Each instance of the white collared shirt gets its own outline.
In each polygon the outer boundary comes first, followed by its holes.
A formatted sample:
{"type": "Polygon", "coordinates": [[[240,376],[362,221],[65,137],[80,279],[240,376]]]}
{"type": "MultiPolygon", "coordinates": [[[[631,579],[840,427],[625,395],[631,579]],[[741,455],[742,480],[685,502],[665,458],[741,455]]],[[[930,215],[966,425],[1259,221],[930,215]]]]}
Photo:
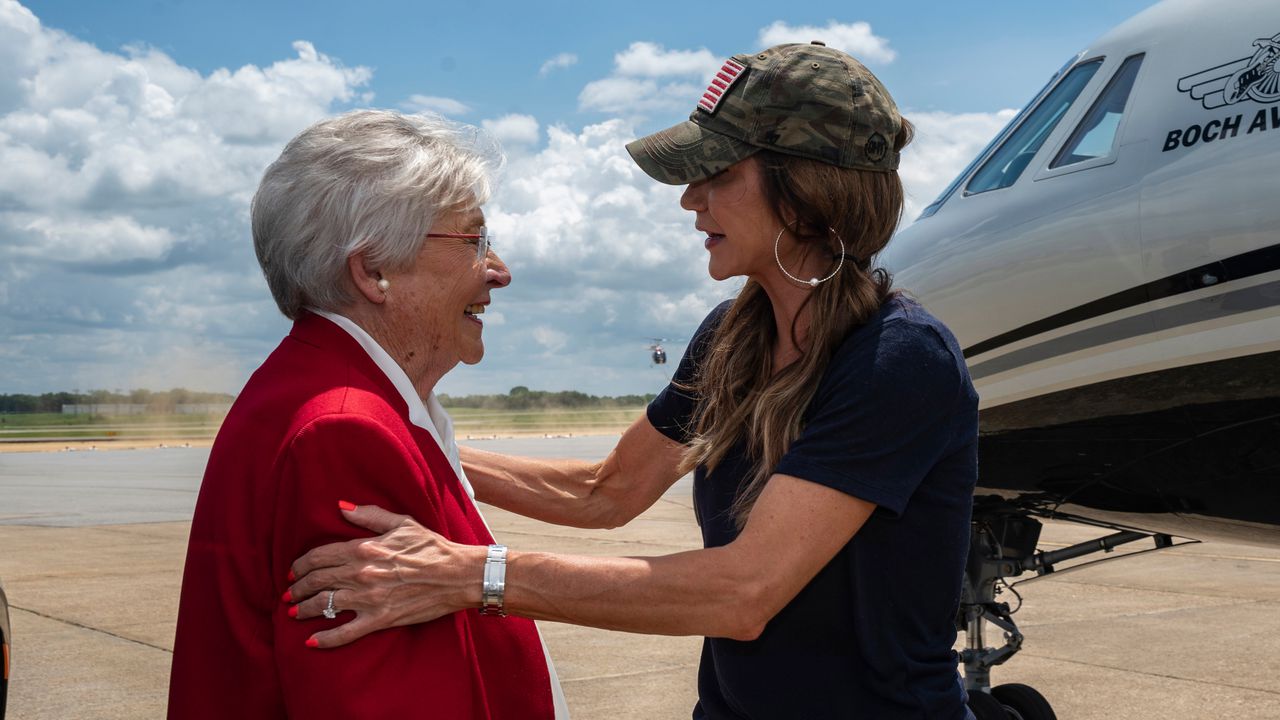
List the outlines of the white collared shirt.
{"type": "MultiPolygon", "coordinates": [[[[361,327],[346,317],[308,306],[307,310],[334,323],[356,340],[401,395],[409,410],[409,419],[412,424],[427,431],[437,443],[470,499],[477,513],[488,529],[488,525],[475,502],[475,493],[462,468],[451,418],[432,391],[423,402],[406,373],[376,341],[361,327]]],[[[539,639],[543,649],[551,684],[556,720],[569,720],[567,705],[555,668],[539,629],[539,639]]]]}

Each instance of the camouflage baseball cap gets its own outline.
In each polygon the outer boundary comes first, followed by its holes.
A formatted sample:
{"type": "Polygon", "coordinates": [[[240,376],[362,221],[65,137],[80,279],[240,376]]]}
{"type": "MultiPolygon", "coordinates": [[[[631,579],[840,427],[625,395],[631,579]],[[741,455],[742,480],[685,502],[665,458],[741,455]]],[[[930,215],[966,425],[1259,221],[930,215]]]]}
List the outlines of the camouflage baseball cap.
{"type": "Polygon", "coordinates": [[[687,121],[627,144],[627,150],[646,173],[660,182],[676,185],[704,180],[762,149],[808,158],[847,168],[893,171],[899,167],[899,154],[893,149],[903,121],[891,96],[874,75],[855,58],[816,41],[810,44],[783,44],[752,55],[735,55],[718,71],[687,121]]]}

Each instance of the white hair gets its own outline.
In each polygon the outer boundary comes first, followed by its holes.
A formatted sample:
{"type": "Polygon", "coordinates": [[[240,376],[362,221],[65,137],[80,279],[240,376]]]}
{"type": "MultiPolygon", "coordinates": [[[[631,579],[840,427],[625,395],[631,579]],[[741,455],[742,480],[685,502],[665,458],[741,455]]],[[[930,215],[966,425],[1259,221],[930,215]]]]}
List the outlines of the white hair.
{"type": "Polygon", "coordinates": [[[477,207],[488,201],[491,175],[503,164],[497,145],[479,130],[431,114],[405,115],[391,111],[359,110],[315,123],[289,142],[277,160],[268,167],[251,204],[254,247],[271,292],[282,313],[292,319],[307,305],[338,312],[355,301],[346,280],[348,257],[363,250],[371,267],[393,271],[407,266],[419,252],[424,237],[440,213],[477,207]]]}

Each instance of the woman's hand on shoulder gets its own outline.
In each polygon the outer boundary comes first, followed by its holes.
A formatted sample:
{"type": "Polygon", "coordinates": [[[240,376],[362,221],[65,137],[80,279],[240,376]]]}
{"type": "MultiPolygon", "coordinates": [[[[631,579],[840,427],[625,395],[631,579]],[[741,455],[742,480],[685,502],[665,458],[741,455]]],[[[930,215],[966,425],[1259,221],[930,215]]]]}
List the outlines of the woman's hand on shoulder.
{"type": "Polygon", "coordinates": [[[341,509],[347,521],[381,535],[316,547],[291,565],[293,581],[283,600],[294,603],[289,613],[300,621],[322,617],[333,591],[333,607],[340,613],[354,612],[356,617],[340,626],[314,634],[308,644],[322,648],[340,647],[377,630],[431,621],[453,612],[480,605],[481,580],[486,547],[459,544],[448,540],[405,515],[395,514],[373,505],[341,509]]]}

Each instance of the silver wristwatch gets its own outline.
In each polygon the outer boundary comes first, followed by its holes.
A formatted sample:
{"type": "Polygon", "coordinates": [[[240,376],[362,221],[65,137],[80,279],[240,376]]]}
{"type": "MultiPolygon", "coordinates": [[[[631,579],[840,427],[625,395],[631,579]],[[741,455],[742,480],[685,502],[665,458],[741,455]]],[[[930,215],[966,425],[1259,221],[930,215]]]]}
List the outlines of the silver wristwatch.
{"type": "Polygon", "coordinates": [[[502,617],[506,616],[504,605],[505,579],[506,565],[508,548],[504,545],[489,545],[484,568],[482,587],[482,605],[480,609],[480,615],[497,615],[502,617]]]}

